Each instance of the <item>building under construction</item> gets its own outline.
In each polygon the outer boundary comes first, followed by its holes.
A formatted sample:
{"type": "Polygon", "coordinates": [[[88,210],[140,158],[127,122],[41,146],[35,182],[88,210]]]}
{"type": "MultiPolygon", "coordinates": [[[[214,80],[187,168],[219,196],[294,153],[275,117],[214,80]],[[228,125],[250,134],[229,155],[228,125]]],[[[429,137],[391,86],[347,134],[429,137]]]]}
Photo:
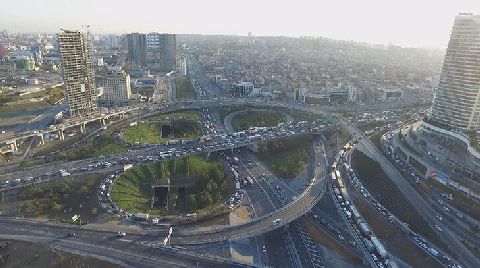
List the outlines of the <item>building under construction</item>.
{"type": "Polygon", "coordinates": [[[93,67],[91,60],[91,47],[87,34],[77,31],[73,31],[63,30],[63,32],[58,34],[58,39],[60,51],[62,58],[63,76],[65,87],[65,96],[68,102],[71,117],[72,116],[79,116],[89,114],[95,111],[96,107],[96,101],[95,78],[93,67]]]}

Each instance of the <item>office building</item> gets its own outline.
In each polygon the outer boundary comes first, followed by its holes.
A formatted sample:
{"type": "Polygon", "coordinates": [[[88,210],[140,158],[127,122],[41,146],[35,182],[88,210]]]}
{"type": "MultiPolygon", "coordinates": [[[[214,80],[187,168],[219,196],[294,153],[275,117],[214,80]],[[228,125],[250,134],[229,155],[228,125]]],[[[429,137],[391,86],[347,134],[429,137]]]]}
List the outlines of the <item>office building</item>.
{"type": "Polygon", "coordinates": [[[160,60],[159,64],[160,66],[160,70],[167,73],[172,71],[175,70],[176,66],[176,35],[174,34],[160,34],[159,43],[160,60]]]}
{"type": "Polygon", "coordinates": [[[444,61],[438,86],[435,91],[431,113],[429,117],[430,121],[443,128],[464,132],[475,130],[480,130],[480,16],[469,13],[460,13],[455,19],[444,61]]]}
{"type": "Polygon", "coordinates": [[[151,32],[153,33],[148,33],[146,36],[146,46],[147,50],[152,51],[158,51],[158,50],[160,47],[160,35],[159,33],[151,32]]]}
{"type": "Polygon", "coordinates": [[[77,116],[94,112],[96,107],[95,77],[91,57],[91,44],[87,34],[76,31],[63,30],[58,36],[58,40],[59,48],[62,60],[64,86],[65,88],[65,94],[69,107],[70,115],[77,116]]]}
{"type": "Polygon", "coordinates": [[[241,81],[241,82],[236,83],[234,87],[234,92],[232,93],[236,96],[246,96],[250,94],[253,90],[254,89],[254,85],[253,82],[245,82],[241,81]]]}
{"type": "Polygon", "coordinates": [[[99,99],[99,103],[108,106],[117,106],[126,104],[131,97],[131,91],[130,76],[123,71],[110,71],[101,77],[101,82],[103,89],[103,94],[99,99]]]}
{"type": "Polygon", "coordinates": [[[127,64],[133,66],[142,67],[146,66],[146,38],[145,34],[137,33],[131,33],[126,35],[127,53],[127,64]]]}

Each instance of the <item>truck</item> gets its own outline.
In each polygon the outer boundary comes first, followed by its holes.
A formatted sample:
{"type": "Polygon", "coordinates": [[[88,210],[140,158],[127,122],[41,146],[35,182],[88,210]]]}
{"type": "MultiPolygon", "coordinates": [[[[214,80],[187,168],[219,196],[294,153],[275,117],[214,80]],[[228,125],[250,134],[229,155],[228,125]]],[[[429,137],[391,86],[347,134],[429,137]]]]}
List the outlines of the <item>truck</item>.
{"type": "Polygon", "coordinates": [[[253,180],[250,176],[246,176],[248,177],[246,178],[249,184],[253,185],[254,184],[253,180]]]}
{"type": "Polygon", "coordinates": [[[373,243],[367,239],[365,238],[364,237],[363,242],[365,246],[368,251],[368,252],[372,253],[374,250],[375,249],[373,243]]]}
{"type": "Polygon", "coordinates": [[[256,141],[261,139],[261,136],[257,134],[256,135],[250,136],[249,137],[249,141],[256,141]]]}
{"type": "Polygon", "coordinates": [[[340,188],[340,192],[342,196],[345,200],[349,200],[350,199],[347,191],[346,188],[340,188]]]}
{"type": "Polygon", "coordinates": [[[360,222],[359,225],[358,225],[361,232],[365,237],[369,237],[367,236],[371,235],[371,232],[368,226],[365,222],[360,222]]]}
{"type": "Polygon", "coordinates": [[[149,216],[149,214],[139,213],[138,213],[134,215],[137,220],[146,221],[148,220],[149,216]]]}
{"type": "Polygon", "coordinates": [[[340,195],[340,190],[339,192],[338,188],[334,188],[334,191],[337,197],[338,196],[340,195]]]}
{"type": "Polygon", "coordinates": [[[439,255],[439,253],[436,249],[432,248],[428,248],[428,250],[432,255],[437,256],[439,255]]]}
{"type": "Polygon", "coordinates": [[[62,169],[60,170],[59,171],[62,177],[66,177],[70,175],[70,173],[62,169]]]}
{"type": "Polygon", "coordinates": [[[377,253],[383,258],[386,258],[387,254],[387,252],[383,245],[381,243],[377,238],[373,236],[370,240],[373,244],[377,253]]]}
{"type": "Polygon", "coordinates": [[[240,191],[240,182],[237,181],[235,185],[236,187],[237,192],[239,189],[240,191]]]}
{"type": "Polygon", "coordinates": [[[350,206],[350,210],[354,219],[356,220],[360,218],[361,218],[361,216],[357,209],[352,205],[350,206]]]}
{"type": "Polygon", "coordinates": [[[166,143],[169,145],[175,145],[179,143],[179,140],[171,140],[166,143]]]}
{"type": "Polygon", "coordinates": [[[125,166],[124,164],[123,171],[125,172],[130,169],[133,168],[133,164],[126,164],[125,166]]]}
{"type": "Polygon", "coordinates": [[[239,177],[239,175],[237,171],[235,170],[233,170],[233,175],[235,179],[238,179],[239,177]]]}

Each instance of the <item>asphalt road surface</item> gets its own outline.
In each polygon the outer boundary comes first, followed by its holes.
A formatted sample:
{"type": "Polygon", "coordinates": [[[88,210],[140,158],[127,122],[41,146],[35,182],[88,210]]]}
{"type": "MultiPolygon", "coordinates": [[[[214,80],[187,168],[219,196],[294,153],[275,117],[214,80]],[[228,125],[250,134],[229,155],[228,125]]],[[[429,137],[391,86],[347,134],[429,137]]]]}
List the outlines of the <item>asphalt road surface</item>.
{"type": "MultiPolygon", "coordinates": [[[[381,166],[388,176],[395,184],[403,195],[409,200],[418,213],[424,217],[426,221],[432,225],[432,230],[436,230],[435,225],[436,220],[435,216],[438,215],[435,211],[420,195],[410,184],[406,182],[402,175],[379,150],[362,132],[352,125],[346,122],[344,122],[347,129],[351,134],[357,137],[361,137],[360,144],[368,151],[369,155],[373,157],[381,166]]],[[[455,233],[451,232],[447,227],[441,232],[437,232],[438,235],[442,240],[448,246],[450,250],[457,254],[457,259],[465,264],[469,267],[480,267],[480,259],[473,255],[462,243],[455,233]]]]}
{"type": "Polygon", "coordinates": [[[115,232],[94,230],[69,225],[48,223],[21,219],[7,218],[0,218],[0,238],[4,239],[21,240],[35,242],[51,247],[60,249],[79,254],[103,259],[130,267],[191,267],[195,266],[204,267],[247,267],[248,265],[234,262],[230,260],[213,256],[201,255],[190,253],[186,250],[162,246],[163,236],[142,235],[136,234],[128,234],[124,237],[118,237],[115,232]],[[69,236],[70,233],[75,233],[75,236],[69,236]]]}

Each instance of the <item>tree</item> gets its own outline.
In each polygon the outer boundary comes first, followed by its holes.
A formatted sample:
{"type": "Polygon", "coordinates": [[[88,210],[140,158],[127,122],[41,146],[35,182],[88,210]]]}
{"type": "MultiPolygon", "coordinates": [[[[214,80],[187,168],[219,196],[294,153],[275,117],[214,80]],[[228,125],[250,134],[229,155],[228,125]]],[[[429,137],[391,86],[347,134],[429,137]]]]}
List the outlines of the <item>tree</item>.
{"type": "Polygon", "coordinates": [[[19,166],[23,169],[27,168],[31,164],[29,160],[23,159],[25,160],[22,160],[19,164],[19,166]]]}

